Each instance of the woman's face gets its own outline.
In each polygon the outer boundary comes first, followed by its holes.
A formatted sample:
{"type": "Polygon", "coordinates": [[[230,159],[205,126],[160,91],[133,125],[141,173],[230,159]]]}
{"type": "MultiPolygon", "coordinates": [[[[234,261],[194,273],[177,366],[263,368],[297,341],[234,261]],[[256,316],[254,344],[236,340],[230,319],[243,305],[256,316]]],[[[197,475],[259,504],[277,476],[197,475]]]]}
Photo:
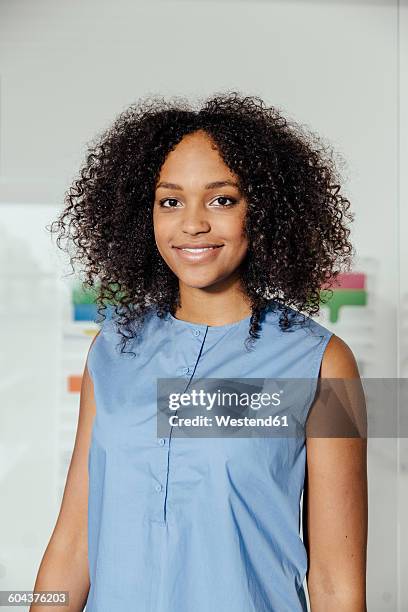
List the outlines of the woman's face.
{"type": "Polygon", "coordinates": [[[223,161],[209,136],[203,131],[198,131],[193,134],[186,135],[174,150],[170,152],[163,165],[157,182],[153,212],[154,233],[158,250],[169,267],[184,285],[196,288],[214,287],[229,279],[238,277],[238,269],[246,254],[248,245],[244,230],[244,221],[247,207],[245,199],[238,190],[237,178],[223,161]]]}

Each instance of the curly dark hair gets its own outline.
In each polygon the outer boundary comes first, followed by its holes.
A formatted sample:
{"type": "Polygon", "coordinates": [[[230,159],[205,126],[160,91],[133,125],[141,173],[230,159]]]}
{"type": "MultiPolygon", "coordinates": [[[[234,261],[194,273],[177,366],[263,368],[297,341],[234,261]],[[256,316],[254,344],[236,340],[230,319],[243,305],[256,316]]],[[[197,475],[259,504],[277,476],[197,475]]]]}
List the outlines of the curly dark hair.
{"type": "Polygon", "coordinates": [[[65,209],[51,225],[51,232],[58,232],[57,244],[60,249],[62,241],[72,243],[75,251],[69,258],[73,272],[75,260],[83,264],[84,286],[97,290],[97,309],[102,318],[109,303],[113,309],[121,336],[121,353],[129,340],[137,336],[135,323],[141,326],[146,313],[153,305],[159,317],[172,313],[180,303],[178,279],[162,258],[156,246],[153,230],[152,211],[158,175],[166,157],[187,134],[203,129],[215,143],[224,162],[237,176],[240,190],[248,202],[245,229],[248,239],[248,250],[240,272],[241,284],[250,301],[252,311],[248,341],[259,338],[261,310],[272,301],[281,313],[279,323],[281,330],[289,330],[299,315],[316,315],[319,311],[323,287],[327,297],[338,273],[349,268],[353,251],[346,222],[354,220],[354,213],[348,212],[351,203],[340,192],[340,180],[332,149],[319,136],[284,117],[276,107],[268,107],[258,96],[246,96],[234,91],[215,94],[202,101],[199,109],[183,97],[164,98],[153,94],[140,99],[119,115],[111,126],[88,145],[86,158],[77,177],[65,195],[65,209]]]}

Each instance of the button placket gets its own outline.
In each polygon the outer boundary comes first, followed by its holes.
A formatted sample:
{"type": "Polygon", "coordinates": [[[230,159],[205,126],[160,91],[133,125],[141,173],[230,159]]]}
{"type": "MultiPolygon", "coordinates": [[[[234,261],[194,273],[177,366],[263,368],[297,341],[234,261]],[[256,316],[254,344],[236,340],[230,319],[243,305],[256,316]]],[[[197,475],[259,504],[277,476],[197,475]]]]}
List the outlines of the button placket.
{"type": "Polygon", "coordinates": [[[168,446],[168,439],[163,437],[159,438],[157,436],[155,440],[156,450],[155,452],[157,457],[156,462],[156,468],[152,477],[151,491],[152,493],[152,509],[150,517],[150,521],[161,524],[165,524],[165,501],[167,488],[168,470],[168,455],[169,451],[168,446]]]}
{"type": "Polygon", "coordinates": [[[152,486],[152,490],[154,509],[152,512],[150,520],[163,524],[165,521],[165,501],[167,485],[168,467],[168,447],[167,452],[162,455],[161,468],[157,470],[154,476],[152,486]]]}
{"type": "MultiPolygon", "coordinates": [[[[178,371],[187,378],[191,379],[196,366],[199,361],[208,328],[202,330],[195,328],[188,330],[189,335],[199,340],[197,344],[194,342],[191,346],[191,350],[186,351],[191,360],[190,365],[178,368],[178,371]]],[[[160,522],[166,522],[166,517],[168,510],[168,504],[171,504],[171,491],[169,497],[169,483],[171,480],[171,473],[173,461],[172,457],[174,453],[171,446],[176,442],[172,438],[172,434],[173,426],[171,426],[168,440],[167,449],[168,464],[166,468],[166,477],[164,490],[165,492],[164,501],[162,505],[162,510],[163,514],[161,518],[160,522]]],[[[190,383],[190,380],[185,388],[187,389],[190,383]]]]}

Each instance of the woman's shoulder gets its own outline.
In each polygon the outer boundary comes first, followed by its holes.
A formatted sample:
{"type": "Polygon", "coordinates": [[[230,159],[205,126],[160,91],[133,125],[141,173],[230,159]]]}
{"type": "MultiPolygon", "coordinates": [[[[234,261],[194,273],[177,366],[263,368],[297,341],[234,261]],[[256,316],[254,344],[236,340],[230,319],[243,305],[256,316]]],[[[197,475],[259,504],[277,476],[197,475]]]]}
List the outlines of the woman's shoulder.
{"type": "Polygon", "coordinates": [[[152,339],[152,335],[160,325],[159,318],[156,314],[157,309],[153,306],[149,306],[143,313],[144,314],[125,323],[110,311],[103,321],[98,322],[99,328],[96,342],[98,351],[103,352],[112,352],[112,355],[116,353],[120,344],[127,351],[132,351],[143,342],[144,344],[152,339]],[[126,337],[126,346],[122,345],[126,337]]]}
{"type": "MultiPolygon", "coordinates": [[[[96,322],[98,325],[100,334],[111,334],[109,333],[117,334],[123,325],[119,321],[118,317],[112,311],[108,311],[105,319],[96,322]]],[[[133,330],[140,326],[140,323],[143,323],[143,326],[146,326],[148,322],[155,318],[156,310],[155,306],[148,306],[141,317],[137,317],[130,321],[130,328],[133,330]]]]}
{"type": "Polygon", "coordinates": [[[357,378],[360,376],[356,359],[352,350],[348,344],[341,338],[335,334],[332,334],[326,348],[322,359],[321,370],[321,378],[357,378]]]}
{"type": "Polygon", "coordinates": [[[319,322],[315,319],[308,315],[300,312],[290,306],[285,304],[285,308],[289,324],[285,331],[280,328],[279,322],[282,316],[283,310],[283,306],[272,300],[271,300],[268,305],[265,316],[266,321],[271,324],[278,327],[282,333],[293,333],[297,331],[303,335],[326,338],[330,338],[333,334],[333,332],[323,324],[319,322]]]}

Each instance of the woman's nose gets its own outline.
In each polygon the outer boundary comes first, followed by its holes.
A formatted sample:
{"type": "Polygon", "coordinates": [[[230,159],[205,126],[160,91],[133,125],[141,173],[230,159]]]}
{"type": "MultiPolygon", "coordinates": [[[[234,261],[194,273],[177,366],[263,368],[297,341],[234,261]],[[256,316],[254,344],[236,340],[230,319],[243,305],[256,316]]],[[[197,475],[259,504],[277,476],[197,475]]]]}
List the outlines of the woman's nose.
{"type": "Polygon", "coordinates": [[[201,208],[190,208],[188,211],[187,209],[183,212],[182,225],[182,230],[188,233],[192,233],[200,231],[207,231],[210,229],[210,225],[206,211],[201,208]]]}

